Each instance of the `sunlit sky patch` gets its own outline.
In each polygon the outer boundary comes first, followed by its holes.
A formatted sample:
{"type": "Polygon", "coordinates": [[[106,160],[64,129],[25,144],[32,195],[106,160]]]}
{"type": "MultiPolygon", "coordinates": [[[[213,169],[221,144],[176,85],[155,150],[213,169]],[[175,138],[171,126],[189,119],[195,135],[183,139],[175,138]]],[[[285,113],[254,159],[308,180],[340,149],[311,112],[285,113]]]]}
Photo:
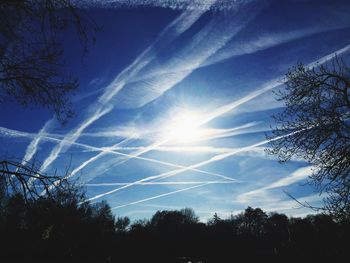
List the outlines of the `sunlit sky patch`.
{"type": "Polygon", "coordinates": [[[49,173],[57,170],[62,175],[69,167],[71,180],[77,179],[86,186],[88,198],[93,202],[106,199],[116,215],[126,215],[134,219],[148,217],[159,209],[194,208],[204,221],[214,213],[225,216],[251,206],[260,207],[267,211],[277,211],[296,216],[312,212],[300,207],[283,192],[286,191],[298,198],[314,205],[320,204],[321,197],[310,186],[304,185],[311,168],[303,160],[295,159],[284,165],[279,164],[275,157],[267,155],[264,150],[268,146],[265,135],[269,133],[274,120],[270,117],[283,109],[283,103],[276,101],[273,91],[282,88],[286,71],[298,62],[309,64],[317,62],[321,63],[337,55],[348,61],[350,45],[350,1],[293,0],[285,1],[146,1],[87,1],[77,1],[104,29],[97,37],[97,41],[83,59],[74,35],[69,31],[62,37],[66,50],[65,57],[68,72],[76,74],[80,80],[80,88],[72,95],[73,109],[77,115],[62,127],[50,113],[40,108],[24,109],[12,101],[3,103],[0,124],[1,155],[40,162],[42,171],[49,173]]]}

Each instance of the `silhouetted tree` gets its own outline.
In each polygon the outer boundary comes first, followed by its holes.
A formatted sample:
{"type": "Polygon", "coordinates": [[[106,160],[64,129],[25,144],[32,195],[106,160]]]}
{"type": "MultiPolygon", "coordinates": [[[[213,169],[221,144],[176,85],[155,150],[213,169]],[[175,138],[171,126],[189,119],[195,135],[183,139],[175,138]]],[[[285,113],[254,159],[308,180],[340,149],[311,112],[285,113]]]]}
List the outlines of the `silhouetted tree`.
{"type": "Polygon", "coordinates": [[[336,58],[323,65],[317,65],[311,68],[300,64],[290,70],[286,77],[286,87],[278,92],[279,100],[283,101],[286,106],[283,112],[275,116],[277,126],[269,138],[281,138],[270,142],[272,148],[267,152],[277,155],[281,162],[287,161],[294,157],[304,158],[315,168],[310,178],[320,191],[328,193],[329,197],[325,199],[326,204],[325,208],[335,216],[342,218],[350,216],[350,125],[349,121],[350,113],[350,68],[341,60],[336,58]]]}
{"type": "Polygon", "coordinates": [[[267,221],[267,217],[266,213],[259,208],[256,208],[248,207],[243,213],[237,216],[237,219],[239,223],[239,229],[242,233],[247,232],[253,235],[259,236],[263,234],[264,232],[264,228],[267,221]]]}
{"type": "Polygon", "coordinates": [[[213,217],[212,218],[208,220],[207,224],[210,225],[217,225],[222,219],[216,214],[218,213],[214,213],[213,217]]]}
{"type": "Polygon", "coordinates": [[[23,196],[19,194],[10,196],[5,202],[5,204],[0,211],[0,229],[1,235],[0,244],[1,250],[0,259],[22,260],[33,261],[44,261],[54,256],[53,261],[70,261],[101,262],[106,260],[111,256],[114,244],[114,217],[111,212],[110,207],[105,202],[97,203],[92,205],[87,202],[83,202],[84,197],[80,189],[76,189],[76,191],[65,192],[55,191],[50,198],[46,197],[41,197],[37,199],[31,199],[26,202],[23,196]]]}
{"type": "MultiPolygon", "coordinates": [[[[81,201],[82,196],[73,194],[69,195],[56,192],[56,198],[45,198],[33,199],[26,203],[22,195],[14,195],[8,198],[0,210],[0,260],[14,262],[19,261],[52,262],[143,262],[147,263],[164,262],[174,263],[187,262],[230,262],[234,261],[253,262],[260,260],[271,262],[285,262],[303,260],[315,261],[346,262],[350,231],[350,223],[345,221],[336,222],[327,214],[310,215],[304,218],[289,218],[283,214],[273,213],[268,215],[260,209],[248,207],[244,212],[226,219],[221,219],[206,225],[196,220],[184,220],[184,210],[170,211],[159,211],[152,217],[153,221],[145,220],[137,220],[126,230],[121,231],[115,228],[117,224],[108,205],[104,202],[93,204],[81,201]]],[[[120,221],[124,227],[130,219],[123,217],[120,221]]]]}
{"type": "Polygon", "coordinates": [[[63,68],[63,46],[60,39],[60,33],[70,28],[75,28],[79,39],[86,52],[89,43],[93,38],[93,33],[98,29],[93,21],[81,10],[75,7],[72,0],[1,0],[0,6],[0,100],[14,99],[23,105],[37,104],[53,110],[59,120],[63,123],[72,115],[67,94],[78,86],[78,81],[67,74],[63,68]]]}
{"type": "Polygon", "coordinates": [[[283,214],[275,213],[271,213],[268,217],[265,227],[266,231],[266,236],[267,242],[266,244],[270,246],[270,248],[275,255],[279,255],[284,253],[288,245],[289,237],[289,220],[287,216],[283,214]]]}
{"type": "Polygon", "coordinates": [[[130,224],[130,219],[127,217],[117,217],[115,224],[115,228],[117,232],[124,232],[122,233],[126,232],[130,224]]]}
{"type": "Polygon", "coordinates": [[[26,163],[26,164],[8,160],[0,161],[0,201],[9,195],[18,193],[23,195],[24,200],[35,198],[39,198],[41,195],[45,194],[50,197],[52,196],[52,192],[58,191],[62,194],[64,193],[69,196],[73,196],[72,195],[71,191],[76,191],[76,187],[61,177],[56,175],[47,175],[40,173],[38,168],[33,164],[26,163]],[[55,188],[55,191],[51,191],[52,188],[55,188]]]}

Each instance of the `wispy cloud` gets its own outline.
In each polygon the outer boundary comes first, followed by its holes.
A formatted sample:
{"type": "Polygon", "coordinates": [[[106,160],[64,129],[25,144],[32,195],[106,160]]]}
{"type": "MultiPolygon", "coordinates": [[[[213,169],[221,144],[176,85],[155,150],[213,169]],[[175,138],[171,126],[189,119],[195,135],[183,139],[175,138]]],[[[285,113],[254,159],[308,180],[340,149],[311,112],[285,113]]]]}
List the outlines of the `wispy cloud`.
{"type": "Polygon", "coordinates": [[[129,7],[127,8],[136,7],[156,7],[167,8],[177,10],[202,10],[206,11],[210,10],[217,11],[227,11],[235,9],[239,7],[239,5],[245,2],[252,1],[250,0],[233,0],[235,1],[219,0],[215,1],[209,0],[132,0],[134,1],[126,0],[111,0],[107,1],[101,0],[73,0],[74,4],[80,7],[92,7],[115,8],[122,8],[129,7]]]}
{"type": "MultiPolygon", "coordinates": [[[[74,142],[62,139],[46,136],[48,135],[42,135],[42,140],[48,141],[56,143],[61,143],[63,140],[65,144],[75,145],[73,146],[79,147],[86,150],[92,151],[109,153],[115,155],[119,157],[129,157],[157,164],[171,167],[176,168],[184,168],[185,166],[172,163],[158,160],[150,158],[138,156],[133,156],[129,154],[125,153],[119,152],[109,147],[97,147],[89,145],[82,143],[74,142]]],[[[0,135],[8,137],[22,137],[31,139],[35,138],[36,134],[28,133],[10,129],[0,127],[0,135]]],[[[189,169],[192,171],[218,177],[222,179],[236,180],[217,173],[209,172],[203,170],[197,169],[189,169]]]]}
{"type": "Polygon", "coordinates": [[[236,56],[255,53],[256,52],[270,48],[299,39],[300,39],[316,34],[332,30],[345,28],[350,26],[350,22],[349,24],[334,25],[304,28],[302,29],[285,32],[262,34],[250,39],[239,42],[233,42],[228,45],[214,56],[207,60],[204,66],[208,66],[213,64],[218,63],[236,56]]]}
{"type": "MultiPolygon", "coordinates": [[[[257,147],[259,147],[273,141],[279,140],[286,137],[291,136],[301,131],[296,131],[288,134],[271,139],[262,141],[251,145],[239,148],[227,153],[216,155],[207,160],[185,167],[179,169],[153,176],[150,176],[137,181],[132,182],[123,186],[101,194],[99,194],[87,199],[87,201],[90,201],[101,198],[127,188],[129,188],[140,183],[141,183],[158,179],[163,179],[175,176],[181,173],[195,169],[197,169],[205,165],[222,160],[234,155],[238,154],[242,152],[249,151],[257,147]]],[[[232,179],[227,177],[223,179],[232,179]]]]}
{"type": "Polygon", "coordinates": [[[311,175],[312,175],[313,169],[311,166],[306,166],[308,167],[303,167],[298,169],[292,173],[288,176],[280,179],[270,184],[251,191],[245,193],[238,196],[237,199],[238,202],[246,203],[252,201],[252,200],[260,197],[265,194],[267,190],[278,188],[290,185],[305,179],[311,175]]]}

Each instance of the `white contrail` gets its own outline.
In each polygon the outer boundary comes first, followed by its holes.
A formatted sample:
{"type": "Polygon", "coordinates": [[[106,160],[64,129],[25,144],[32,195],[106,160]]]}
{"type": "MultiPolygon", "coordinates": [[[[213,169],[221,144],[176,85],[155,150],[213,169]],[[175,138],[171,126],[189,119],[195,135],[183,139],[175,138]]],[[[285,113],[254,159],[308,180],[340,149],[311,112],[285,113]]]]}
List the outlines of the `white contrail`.
{"type": "Polygon", "coordinates": [[[52,119],[49,119],[40,130],[33,140],[30,143],[27,148],[24,156],[22,160],[22,165],[23,165],[31,160],[36,153],[37,151],[38,146],[41,140],[41,138],[46,132],[52,123],[52,119]]]}
{"type": "MultiPolygon", "coordinates": [[[[71,172],[69,177],[71,177],[73,176],[80,171],[89,164],[101,158],[110,152],[102,151],[100,153],[90,158],[84,162],[79,166],[76,168],[71,172]]],[[[121,145],[131,140],[131,137],[129,140],[129,138],[127,139],[122,140],[124,141],[119,142],[111,147],[111,148],[120,146],[121,145]]]]}
{"type": "MultiPolygon", "coordinates": [[[[224,48],[221,49],[199,66],[198,68],[209,66],[240,55],[250,54],[286,43],[299,39],[300,39],[317,34],[334,30],[346,28],[350,26],[350,23],[342,21],[342,24],[327,24],[320,26],[310,26],[303,28],[282,33],[272,33],[257,35],[239,42],[235,41],[227,44],[224,48]]],[[[177,74],[182,71],[190,70],[190,68],[168,68],[167,70],[163,70],[158,72],[150,72],[146,75],[142,76],[136,79],[132,81],[145,81],[157,77],[161,77],[158,75],[172,76],[177,74]]]]}
{"type": "Polygon", "coordinates": [[[50,154],[46,159],[40,169],[41,172],[44,172],[48,167],[58,156],[62,150],[69,148],[70,144],[67,144],[65,141],[75,142],[79,137],[82,132],[90,125],[98,119],[112,110],[112,106],[107,106],[96,111],[96,113],[90,118],[73,131],[66,135],[64,139],[52,150],[50,154]]]}
{"type": "MultiPolygon", "coordinates": [[[[230,137],[235,135],[242,134],[239,130],[251,127],[257,124],[259,122],[249,122],[251,123],[244,124],[240,126],[228,129],[207,129],[207,133],[206,137],[204,137],[200,140],[206,140],[218,138],[230,137]]],[[[137,151],[133,153],[132,154],[132,155],[137,157],[152,150],[158,150],[162,149],[161,146],[165,144],[173,139],[170,135],[168,137],[162,140],[156,142],[148,146],[135,148],[133,149],[137,149],[137,151]]],[[[124,159],[117,162],[113,164],[113,167],[117,166],[124,163],[133,158],[134,157],[125,157],[124,159]]],[[[127,150],[124,148],[122,149],[117,149],[120,150],[127,150]]],[[[202,132],[205,133],[205,130],[202,132]]],[[[163,147],[163,151],[166,147],[165,148],[163,147]]],[[[129,148],[130,150],[133,148],[129,148]]]]}
{"type": "MultiPolygon", "coordinates": [[[[154,149],[155,151],[168,152],[187,152],[208,153],[226,153],[232,151],[237,148],[229,147],[222,147],[202,146],[162,146],[154,149]]],[[[119,150],[126,151],[142,150],[146,147],[138,146],[130,146],[132,147],[128,147],[114,148],[110,150],[114,150],[119,151],[119,150]]],[[[255,152],[257,153],[261,153],[261,150],[257,151],[255,152]]]]}
{"type": "Polygon", "coordinates": [[[0,127],[0,133],[2,136],[9,137],[23,137],[33,139],[38,135],[35,133],[31,133],[20,131],[9,129],[4,127],[0,127]]]}
{"type": "Polygon", "coordinates": [[[103,104],[110,101],[114,96],[122,90],[129,81],[133,78],[155,58],[155,51],[156,47],[161,46],[167,45],[193,25],[201,16],[205,11],[201,10],[186,10],[163,30],[158,36],[154,43],[144,50],[134,61],[134,62],[124,69],[106,89],[103,95],[99,98],[99,102],[103,104]]]}
{"type": "MultiPolygon", "coordinates": [[[[230,184],[237,183],[237,181],[166,181],[164,182],[145,182],[137,184],[138,185],[191,185],[196,184],[194,185],[206,183],[215,184],[230,184]]],[[[127,183],[88,183],[84,185],[90,187],[96,187],[115,186],[123,186],[129,184],[127,183]]]]}
{"type": "Polygon", "coordinates": [[[254,36],[250,39],[245,40],[241,42],[234,42],[227,46],[219,52],[206,61],[202,66],[209,66],[223,61],[231,58],[237,56],[254,53],[263,50],[296,40],[300,39],[320,33],[327,32],[334,30],[341,29],[349,27],[350,23],[345,24],[320,26],[314,27],[309,27],[297,30],[290,31],[283,33],[271,33],[254,36]]]}
{"type": "MultiPolygon", "coordinates": [[[[136,131],[135,128],[130,127],[124,128],[120,128],[120,130],[114,130],[119,128],[118,126],[117,128],[113,128],[113,130],[104,131],[90,132],[81,133],[79,137],[106,138],[123,138],[125,139],[130,137],[130,133],[132,133],[134,138],[138,139],[139,138],[146,138],[150,132],[151,131],[136,131]]],[[[37,133],[31,133],[14,130],[9,129],[4,127],[0,127],[0,135],[2,135],[8,137],[25,137],[29,138],[30,137],[34,139],[39,136],[38,135],[37,133]]],[[[52,133],[47,132],[47,128],[46,126],[46,131],[42,133],[50,137],[59,139],[60,138],[62,139],[66,136],[62,134],[52,133]]]]}
{"type": "Polygon", "coordinates": [[[249,151],[255,148],[280,139],[291,136],[300,132],[304,130],[299,130],[285,135],[276,137],[268,140],[264,140],[260,142],[247,146],[243,147],[227,153],[217,155],[207,160],[182,168],[168,172],[153,176],[151,176],[135,181],[123,186],[98,195],[92,197],[87,199],[86,201],[91,201],[114,193],[119,191],[123,189],[129,188],[137,184],[153,180],[159,179],[163,179],[175,176],[186,171],[192,170],[211,163],[222,160],[242,152],[249,151]]]}
{"type": "Polygon", "coordinates": [[[150,7],[167,8],[177,10],[202,10],[207,11],[211,10],[216,11],[228,11],[236,9],[240,4],[250,0],[235,0],[231,1],[223,0],[217,0],[214,5],[212,0],[207,0],[131,0],[133,1],[127,0],[73,0],[72,3],[80,8],[127,8],[150,7]]]}
{"type": "MultiPolygon", "coordinates": [[[[106,147],[95,147],[90,145],[64,140],[64,143],[81,148],[86,151],[93,152],[106,152],[120,156],[128,157],[133,157],[126,153],[122,153],[118,151],[139,151],[143,150],[148,146],[140,146],[106,147]]],[[[153,149],[158,151],[173,152],[191,152],[214,153],[223,153],[230,152],[236,148],[221,147],[203,146],[160,146],[153,149]]],[[[11,137],[22,137],[30,139],[36,138],[37,134],[8,129],[9,128],[0,127],[0,136],[11,137]]],[[[44,133],[41,137],[41,140],[55,143],[59,143],[63,140],[61,135],[52,134],[48,133],[44,133]]],[[[137,159],[148,161],[153,159],[134,156],[137,159]]],[[[242,133],[238,134],[244,134],[252,132],[256,132],[267,131],[265,130],[255,130],[242,133]]],[[[221,131],[219,131],[220,136],[221,138],[221,131]]],[[[165,164],[167,162],[159,164],[165,164]]],[[[157,160],[154,161],[158,162],[157,160]]]]}
{"type": "MultiPolygon", "coordinates": [[[[101,158],[107,154],[109,152],[103,151],[100,152],[100,153],[90,158],[84,162],[76,168],[70,173],[69,173],[61,179],[60,180],[56,180],[48,189],[49,191],[60,184],[62,180],[66,180],[72,177],[77,173],[80,171],[89,164],[101,158]]],[[[118,146],[130,140],[128,139],[124,139],[124,140],[114,145],[114,146],[118,146]]],[[[46,194],[47,191],[44,191],[40,194],[42,195],[46,194]]]]}
{"type": "Polygon", "coordinates": [[[350,44],[343,48],[338,50],[323,57],[318,60],[313,62],[309,64],[308,63],[308,68],[318,67],[319,66],[325,63],[330,60],[332,60],[335,56],[339,56],[344,54],[348,52],[350,49],[350,44]]]}
{"type": "MultiPolygon", "coordinates": [[[[141,70],[153,60],[154,46],[161,44],[163,45],[170,42],[189,28],[204,12],[203,10],[193,10],[189,11],[186,11],[181,15],[163,31],[160,34],[153,45],[149,46],[136,60],[119,74],[115,79],[106,89],[99,99],[99,102],[103,105],[109,103],[112,98],[124,88],[128,81],[134,77],[141,70]],[[164,39],[166,36],[166,42],[164,39]]],[[[74,141],[78,138],[85,128],[86,128],[102,116],[98,112],[102,109],[98,109],[94,114],[69,136],[74,137],[67,139],[74,141]]],[[[63,145],[58,145],[53,150],[47,159],[45,160],[41,169],[43,171],[56,159],[63,148],[63,145]]],[[[225,41],[218,46],[216,50],[208,51],[204,50],[208,55],[203,61],[203,57],[194,63],[196,66],[201,64],[205,59],[219,48],[226,44],[229,39],[241,29],[238,27],[233,29],[232,34],[224,37],[225,41]]],[[[171,88],[185,77],[185,76],[174,81],[167,86],[167,89],[171,88]]],[[[141,151],[140,153],[135,154],[138,155],[145,153],[141,151]]],[[[110,111],[114,107],[110,106],[110,111]]]]}
{"type": "MultiPolygon", "coordinates": [[[[111,147],[111,149],[120,150],[136,150],[136,152],[132,153],[133,156],[138,157],[147,152],[152,150],[161,151],[189,151],[212,152],[217,153],[218,151],[223,152],[227,152],[233,149],[227,149],[225,150],[221,149],[217,149],[210,147],[201,147],[203,148],[197,147],[167,147],[161,146],[172,140],[172,136],[168,136],[165,140],[158,141],[149,146],[137,147],[117,147],[115,148],[111,147]]],[[[207,129],[202,131],[205,136],[199,136],[198,140],[209,140],[213,139],[230,137],[241,134],[245,134],[249,132],[240,132],[239,130],[251,127],[257,124],[259,122],[251,122],[237,127],[226,129],[207,129]]],[[[121,160],[113,164],[113,167],[117,166],[135,157],[128,156],[121,160]]]]}
{"type": "MultiPolygon", "coordinates": [[[[127,88],[120,92],[116,98],[118,107],[121,108],[130,108],[141,107],[159,97],[167,91],[182,81],[205,62],[209,57],[213,56],[216,52],[222,48],[254,18],[261,10],[264,5],[257,2],[253,5],[245,4],[239,9],[229,15],[225,14],[218,14],[197,33],[193,36],[191,41],[183,48],[176,52],[176,55],[171,57],[168,61],[159,65],[151,66],[150,70],[145,69],[141,76],[157,75],[157,77],[151,78],[138,82],[128,83],[127,88]],[[175,72],[172,76],[161,74],[163,72],[169,72],[171,69],[175,72]]],[[[139,73],[136,77],[141,78],[139,73]]]]}
{"type": "Polygon", "coordinates": [[[152,200],[167,196],[190,190],[208,185],[213,183],[205,183],[194,186],[185,188],[182,189],[169,192],[155,196],[147,198],[129,203],[111,208],[112,210],[115,209],[123,208],[124,207],[141,203],[152,200]]]}
{"type": "MultiPolygon", "coordinates": [[[[284,138],[297,134],[307,129],[311,129],[315,126],[310,126],[310,127],[296,131],[283,135],[270,139],[259,142],[249,146],[243,147],[234,151],[227,153],[218,155],[211,158],[207,160],[187,167],[183,169],[180,169],[165,173],[154,176],[148,177],[138,181],[130,183],[129,185],[125,185],[121,187],[102,194],[100,194],[88,199],[87,201],[94,200],[113,193],[118,191],[132,186],[138,183],[152,180],[157,179],[163,179],[174,176],[185,171],[188,169],[198,168],[205,165],[221,160],[234,155],[240,152],[246,151],[266,144],[284,138]]],[[[276,183],[275,186],[279,186],[284,183],[293,181],[295,179],[289,179],[289,178],[276,183]]],[[[151,197],[151,199],[145,199],[130,203],[123,206],[127,206],[135,203],[139,203],[150,200],[154,197],[151,197]]],[[[300,175],[305,175],[304,169],[300,175]]],[[[309,167],[305,169],[307,173],[308,171],[309,167]]],[[[159,196],[158,198],[163,196],[159,196]]]]}
{"type": "MultiPolygon", "coordinates": [[[[159,164],[175,168],[182,168],[186,166],[184,166],[172,163],[144,157],[138,156],[133,156],[129,154],[119,152],[109,148],[108,146],[107,148],[101,147],[101,148],[89,145],[83,143],[79,143],[47,136],[48,135],[43,135],[41,139],[52,142],[61,143],[63,140],[65,144],[73,145],[90,151],[105,152],[119,156],[128,157],[159,164]]],[[[16,137],[35,138],[36,134],[27,133],[0,127],[0,134],[11,137],[16,137]]],[[[198,169],[193,169],[192,171],[209,175],[216,176],[223,179],[236,181],[236,180],[226,176],[216,173],[209,172],[198,169]]]]}

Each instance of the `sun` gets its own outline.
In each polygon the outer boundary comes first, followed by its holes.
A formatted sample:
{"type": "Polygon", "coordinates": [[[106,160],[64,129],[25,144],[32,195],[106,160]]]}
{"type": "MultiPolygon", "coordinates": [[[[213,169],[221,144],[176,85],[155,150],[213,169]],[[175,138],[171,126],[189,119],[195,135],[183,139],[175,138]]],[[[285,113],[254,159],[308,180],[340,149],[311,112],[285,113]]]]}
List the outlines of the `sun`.
{"type": "Polygon", "coordinates": [[[183,144],[189,144],[199,140],[203,137],[203,131],[201,128],[200,116],[197,112],[187,110],[183,110],[183,111],[176,113],[170,120],[165,127],[163,134],[168,138],[170,143],[183,144]]]}

